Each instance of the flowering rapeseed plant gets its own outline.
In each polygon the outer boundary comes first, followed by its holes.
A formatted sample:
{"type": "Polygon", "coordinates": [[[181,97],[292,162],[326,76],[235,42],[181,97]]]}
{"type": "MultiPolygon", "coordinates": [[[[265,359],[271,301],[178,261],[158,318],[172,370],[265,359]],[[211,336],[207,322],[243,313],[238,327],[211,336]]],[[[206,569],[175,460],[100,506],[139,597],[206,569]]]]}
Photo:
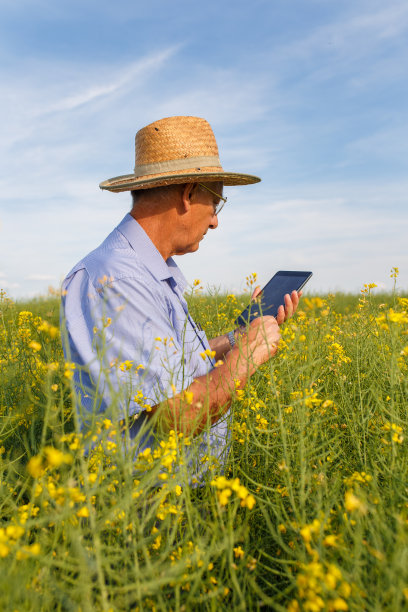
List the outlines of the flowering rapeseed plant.
{"type": "MultiPolygon", "coordinates": [[[[243,390],[239,381],[226,424],[231,444],[227,458],[210,456],[204,439],[199,460],[196,441],[173,431],[139,448],[128,437],[114,399],[109,414],[98,414],[98,402],[89,431],[78,429],[72,380],[77,374],[75,364],[63,360],[58,325],[58,296],[24,305],[14,304],[0,291],[0,485],[2,510],[0,522],[0,601],[2,610],[25,609],[29,593],[32,609],[55,609],[62,602],[69,608],[134,610],[187,609],[231,609],[265,607],[298,610],[403,609],[408,599],[408,577],[404,554],[408,544],[408,509],[404,496],[408,455],[407,438],[408,298],[399,294],[376,296],[377,288],[369,282],[358,296],[305,296],[295,317],[282,325],[282,343],[277,356],[254,375],[243,390]]],[[[205,327],[209,337],[230,330],[236,317],[248,301],[248,296],[209,296],[200,290],[188,297],[193,317],[205,327]]],[[[146,374],[136,360],[118,361],[108,366],[132,377],[146,374]]],[[[134,401],[147,411],[151,400],[135,389],[134,401]]],[[[95,333],[102,335],[111,323],[104,319],[95,333]]],[[[170,347],[172,338],[155,339],[157,345],[170,347]]],[[[248,275],[248,290],[258,281],[255,275],[248,275]]],[[[195,400],[187,391],[184,398],[187,405],[195,400]]],[[[395,281],[399,270],[391,271],[395,281]]]]}

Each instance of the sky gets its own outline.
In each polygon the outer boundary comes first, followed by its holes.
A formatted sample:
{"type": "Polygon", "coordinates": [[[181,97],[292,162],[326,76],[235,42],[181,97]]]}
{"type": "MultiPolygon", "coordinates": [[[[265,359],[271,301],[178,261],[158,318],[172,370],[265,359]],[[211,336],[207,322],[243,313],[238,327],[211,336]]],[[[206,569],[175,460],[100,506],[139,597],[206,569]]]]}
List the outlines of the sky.
{"type": "Polygon", "coordinates": [[[228,201],[220,215],[217,231],[208,232],[198,251],[175,259],[188,280],[200,279],[205,288],[241,292],[247,275],[256,272],[261,286],[278,270],[313,270],[310,292],[359,291],[365,283],[376,282],[381,289],[391,290],[390,269],[399,266],[398,288],[408,291],[408,69],[408,3],[404,0],[245,0],[207,0],[203,2],[156,0],[97,0],[1,0],[0,45],[0,118],[0,285],[13,299],[47,294],[49,285],[58,288],[65,275],[86,254],[100,244],[130,209],[130,194],[102,192],[98,183],[111,177],[131,172],[134,165],[134,136],[138,129],[160,118],[175,115],[194,115],[206,118],[214,129],[224,170],[259,175],[263,181],[255,185],[224,188],[228,201]]]}

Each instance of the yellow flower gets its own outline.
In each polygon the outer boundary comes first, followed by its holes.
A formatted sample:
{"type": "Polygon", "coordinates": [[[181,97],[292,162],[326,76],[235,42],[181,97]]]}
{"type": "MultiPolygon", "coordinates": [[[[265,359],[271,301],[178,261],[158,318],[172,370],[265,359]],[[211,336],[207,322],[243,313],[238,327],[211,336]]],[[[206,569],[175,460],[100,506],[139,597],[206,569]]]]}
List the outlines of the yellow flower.
{"type": "Polygon", "coordinates": [[[408,317],[406,313],[404,312],[396,312],[391,308],[390,307],[388,314],[388,320],[394,323],[402,324],[407,323],[408,323],[408,317]]]}
{"type": "Polygon", "coordinates": [[[30,475],[35,479],[41,477],[41,476],[44,472],[44,470],[42,464],[42,459],[40,455],[39,455],[32,457],[29,461],[27,465],[27,469],[30,475]]]}
{"type": "Polygon", "coordinates": [[[85,506],[84,506],[79,510],[76,512],[77,516],[81,518],[85,518],[89,517],[89,511],[87,507],[85,506]]]}
{"type": "Polygon", "coordinates": [[[189,391],[184,391],[184,399],[187,404],[190,405],[192,404],[194,397],[193,392],[189,391]]]}
{"type": "Polygon", "coordinates": [[[222,489],[228,486],[228,482],[229,482],[224,476],[220,476],[213,480],[212,480],[210,484],[213,486],[215,486],[219,489],[222,489]]]}
{"type": "Polygon", "coordinates": [[[33,349],[33,351],[37,352],[41,350],[41,344],[35,341],[31,341],[28,346],[32,349],[33,349]]]}
{"type": "Polygon", "coordinates": [[[392,435],[392,440],[397,443],[402,444],[404,437],[396,432],[395,431],[392,435]]]}
{"type": "Polygon", "coordinates": [[[245,507],[245,506],[250,510],[253,508],[256,502],[255,498],[251,495],[249,495],[241,502],[241,506],[245,507]]]}
{"type": "Polygon", "coordinates": [[[129,360],[126,360],[120,364],[119,369],[124,372],[131,369],[133,365],[133,361],[129,360]]]}
{"type": "Polygon", "coordinates": [[[365,515],[367,509],[363,502],[357,497],[354,494],[350,489],[345,494],[345,507],[348,512],[358,511],[365,515]]]}
{"type": "Polygon", "coordinates": [[[306,525],[306,526],[301,529],[300,528],[300,533],[303,539],[306,543],[310,543],[310,542],[312,538],[312,533],[310,527],[311,526],[306,525]]]}
{"type": "Polygon", "coordinates": [[[41,551],[41,547],[39,543],[33,543],[33,544],[27,547],[28,552],[29,552],[33,555],[37,556],[39,555],[41,551]]]}
{"type": "Polygon", "coordinates": [[[220,504],[223,506],[225,506],[228,502],[228,500],[232,493],[231,489],[227,488],[219,492],[218,496],[220,504]]]}
{"type": "Polygon", "coordinates": [[[39,543],[33,543],[32,545],[23,547],[21,550],[18,550],[16,556],[17,560],[22,560],[27,559],[27,558],[30,554],[34,556],[38,556],[39,555],[41,551],[41,547],[39,543]]]}
{"type": "Polygon", "coordinates": [[[349,608],[346,602],[343,598],[339,597],[336,598],[336,599],[329,601],[329,610],[338,611],[347,611],[349,608]]]}
{"type": "Polygon", "coordinates": [[[73,460],[72,456],[52,447],[44,447],[44,451],[48,464],[52,467],[60,467],[64,463],[70,464],[73,460]]]}
{"type": "Polygon", "coordinates": [[[4,558],[9,554],[10,550],[10,548],[5,544],[1,542],[0,543],[0,558],[4,558]]]}
{"type": "Polygon", "coordinates": [[[10,525],[6,527],[6,535],[10,538],[16,540],[20,538],[24,533],[25,532],[24,528],[18,525],[10,525]]]}
{"type": "Polygon", "coordinates": [[[235,558],[240,558],[240,559],[244,557],[245,553],[241,546],[237,546],[239,547],[234,547],[233,551],[234,551],[235,558]]]}
{"type": "Polygon", "coordinates": [[[247,564],[247,568],[251,571],[253,571],[256,569],[257,561],[254,557],[249,557],[247,564]]]}
{"type": "Polygon", "coordinates": [[[345,598],[349,597],[351,593],[351,586],[346,582],[342,582],[338,589],[339,594],[345,598]]]}
{"type": "Polygon", "coordinates": [[[206,349],[205,351],[200,353],[200,357],[201,356],[203,360],[205,360],[207,356],[211,358],[214,358],[216,354],[216,351],[212,351],[211,349],[206,349]]]}
{"type": "Polygon", "coordinates": [[[70,380],[73,378],[73,370],[76,368],[75,363],[70,362],[66,362],[65,365],[64,377],[70,380]]]}
{"type": "Polygon", "coordinates": [[[90,484],[94,484],[96,482],[97,478],[97,474],[94,472],[93,472],[88,475],[88,479],[90,484]]]}
{"type": "Polygon", "coordinates": [[[338,544],[337,543],[338,536],[331,534],[332,535],[328,535],[324,538],[323,543],[326,546],[334,547],[338,544]]]}

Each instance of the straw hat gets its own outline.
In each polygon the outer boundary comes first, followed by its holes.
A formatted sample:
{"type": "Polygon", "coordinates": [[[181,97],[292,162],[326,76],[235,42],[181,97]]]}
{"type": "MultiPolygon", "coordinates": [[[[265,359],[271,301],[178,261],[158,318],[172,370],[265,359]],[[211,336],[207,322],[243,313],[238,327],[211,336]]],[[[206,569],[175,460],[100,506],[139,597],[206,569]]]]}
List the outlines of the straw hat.
{"type": "Polygon", "coordinates": [[[205,119],[187,116],[176,116],[159,120],[143,128],[137,132],[135,140],[135,167],[133,173],[112,178],[100,183],[100,188],[116,192],[150,188],[167,185],[187,182],[210,181],[221,181],[226,186],[251,184],[261,181],[258,177],[246,174],[224,171],[220,162],[217,144],[211,127],[205,119]]]}

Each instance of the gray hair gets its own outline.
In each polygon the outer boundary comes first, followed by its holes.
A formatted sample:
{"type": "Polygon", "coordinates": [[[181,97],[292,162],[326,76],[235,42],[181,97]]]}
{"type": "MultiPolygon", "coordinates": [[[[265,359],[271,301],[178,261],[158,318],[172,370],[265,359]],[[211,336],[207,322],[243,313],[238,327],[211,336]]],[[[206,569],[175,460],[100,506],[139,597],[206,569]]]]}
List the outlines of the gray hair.
{"type": "MultiPolygon", "coordinates": [[[[146,189],[134,190],[130,191],[132,198],[132,204],[134,208],[141,200],[149,199],[150,200],[166,198],[176,193],[180,193],[181,191],[187,183],[175,184],[146,189]]],[[[205,181],[205,184],[214,191],[222,193],[222,181],[211,182],[205,181]]],[[[194,183],[195,187],[194,193],[197,191],[205,192],[205,189],[201,187],[198,183],[194,183]]]]}

